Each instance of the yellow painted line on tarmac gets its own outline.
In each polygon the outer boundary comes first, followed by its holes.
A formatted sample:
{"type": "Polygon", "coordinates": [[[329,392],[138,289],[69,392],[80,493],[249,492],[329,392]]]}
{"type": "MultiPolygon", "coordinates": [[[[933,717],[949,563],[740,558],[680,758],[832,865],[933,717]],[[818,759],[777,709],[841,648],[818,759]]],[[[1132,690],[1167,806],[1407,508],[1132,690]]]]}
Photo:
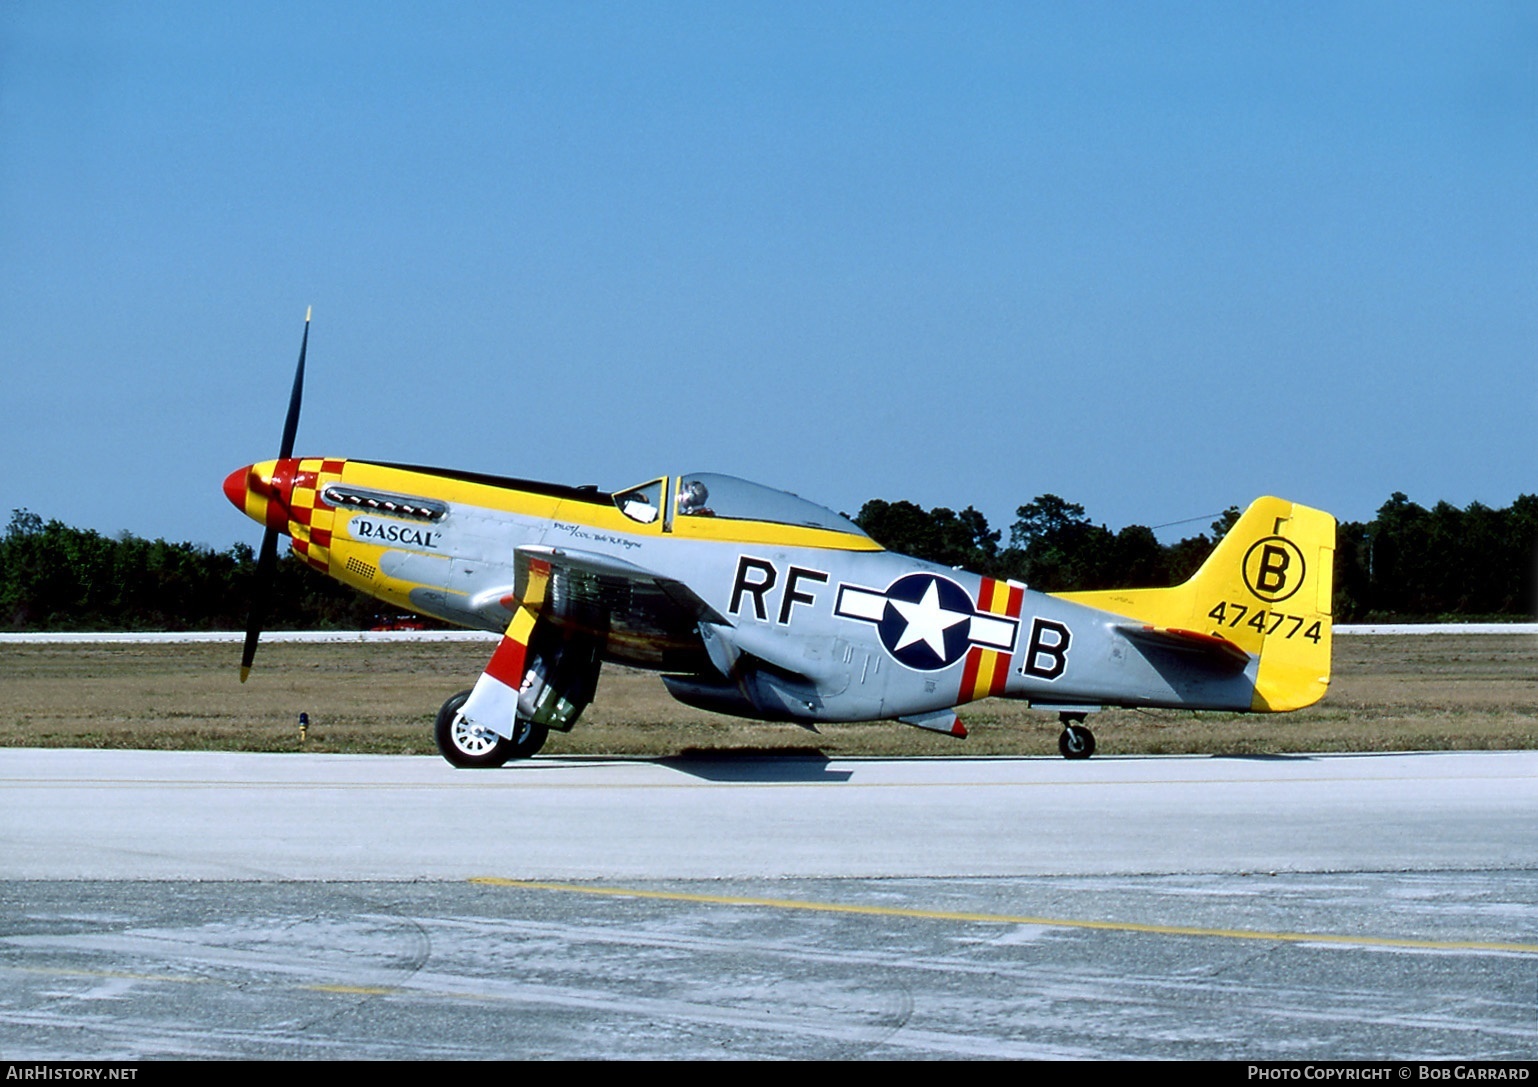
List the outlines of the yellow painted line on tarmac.
{"type": "Polygon", "coordinates": [[[1538,955],[1538,944],[1417,939],[1367,935],[1287,932],[1146,924],[1141,923],[914,909],[908,908],[663,891],[517,880],[494,877],[474,877],[468,882],[484,885],[608,897],[631,898],[841,914],[931,920],[1024,925],[1173,936],[1185,936],[1273,942],[1322,943],[1351,946],[1440,950],[1468,950],[1538,955]]]}
{"type": "Polygon", "coordinates": [[[310,991],[348,995],[393,995],[399,993],[401,989],[394,987],[375,987],[338,984],[312,984],[298,987],[310,991]]]}

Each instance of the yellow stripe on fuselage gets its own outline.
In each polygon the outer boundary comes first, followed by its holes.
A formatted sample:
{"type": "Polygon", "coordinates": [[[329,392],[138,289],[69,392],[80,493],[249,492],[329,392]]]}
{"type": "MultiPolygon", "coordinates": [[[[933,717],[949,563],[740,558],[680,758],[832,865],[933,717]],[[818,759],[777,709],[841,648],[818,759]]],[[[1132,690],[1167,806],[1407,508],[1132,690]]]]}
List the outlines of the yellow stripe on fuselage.
{"type": "Polygon", "coordinates": [[[985,578],[981,582],[979,605],[981,609],[992,614],[1006,615],[1011,590],[1008,581],[985,578]]]}
{"type": "Polygon", "coordinates": [[[450,477],[383,466],[360,461],[347,460],[342,479],[352,485],[496,510],[536,518],[552,519],[565,500],[559,496],[546,495],[450,477]]]}
{"type": "Polygon", "coordinates": [[[720,517],[696,517],[676,518],[670,536],[681,539],[694,539],[736,543],[752,543],[851,551],[881,552],[882,547],[869,537],[826,529],[720,517]]]}
{"type": "Polygon", "coordinates": [[[661,521],[645,526],[623,515],[606,492],[595,492],[592,501],[528,491],[356,461],[347,461],[343,480],[354,485],[495,510],[535,518],[550,519],[632,536],[684,539],[853,551],[881,551],[881,546],[868,537],[826,529],[723,517],[679,517],[674,520],[671,532],[665,532],[661,521]]]}
{"type": "Polygon", "coordinates": [[[969,700],[973,701],[988,697],[991,693],[996,673],[1001,666],[1002,654],[991,650],[982,650],[975,682],[969,700]]]}

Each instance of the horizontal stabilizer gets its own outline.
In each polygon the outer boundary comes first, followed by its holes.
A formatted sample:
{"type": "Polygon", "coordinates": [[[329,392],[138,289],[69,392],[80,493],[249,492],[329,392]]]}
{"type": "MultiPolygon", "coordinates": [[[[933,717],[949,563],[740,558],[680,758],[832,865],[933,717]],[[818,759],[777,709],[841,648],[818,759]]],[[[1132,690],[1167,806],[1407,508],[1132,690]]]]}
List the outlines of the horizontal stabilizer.
{"type": "Polygon", "coordinates": [[[1251,656],[1233,642],[1219,635],[1176,628],[1123,624],[1115,628],[1127,638],[1137,644],[1174,652],[1193,655],[1226,672],[1241,672],[1250,662],[1251,656]]]}

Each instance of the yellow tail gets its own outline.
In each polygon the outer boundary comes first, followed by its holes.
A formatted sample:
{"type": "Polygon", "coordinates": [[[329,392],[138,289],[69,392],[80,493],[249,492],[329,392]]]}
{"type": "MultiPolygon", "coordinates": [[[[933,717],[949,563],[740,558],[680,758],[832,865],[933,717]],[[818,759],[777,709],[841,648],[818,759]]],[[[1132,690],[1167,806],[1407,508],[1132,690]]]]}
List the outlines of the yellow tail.
{"type": "Polygon", "coordinates": [[[1316,703],[1327,691],[1331,668],[1331,628],[1335,519],[1327,513],[1273,497],[1263,497],[1253,502],[1191,580],[1173,588],[1062,593],[1061,598],[1126,616],[1157,627],[1219,635],[1260,659],[1251,709],[1272,712],[1297,709],[1316,703]]]}

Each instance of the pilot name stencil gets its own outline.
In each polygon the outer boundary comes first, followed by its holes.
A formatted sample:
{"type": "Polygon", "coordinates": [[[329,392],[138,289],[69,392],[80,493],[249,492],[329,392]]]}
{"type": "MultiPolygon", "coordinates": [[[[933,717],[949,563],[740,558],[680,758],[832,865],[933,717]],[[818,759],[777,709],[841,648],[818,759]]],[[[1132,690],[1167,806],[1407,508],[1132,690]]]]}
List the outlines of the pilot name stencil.
{"type": "Polygon", "coordinates": [[[552,521],[552,526],[555,530],[565,532],[574,538],[591,541],[606,543],[621,547],[628,551],[643,546],[640,542],[618,534],[595,532],[574,524],[570,524],[559,521],[552,521]]]}

